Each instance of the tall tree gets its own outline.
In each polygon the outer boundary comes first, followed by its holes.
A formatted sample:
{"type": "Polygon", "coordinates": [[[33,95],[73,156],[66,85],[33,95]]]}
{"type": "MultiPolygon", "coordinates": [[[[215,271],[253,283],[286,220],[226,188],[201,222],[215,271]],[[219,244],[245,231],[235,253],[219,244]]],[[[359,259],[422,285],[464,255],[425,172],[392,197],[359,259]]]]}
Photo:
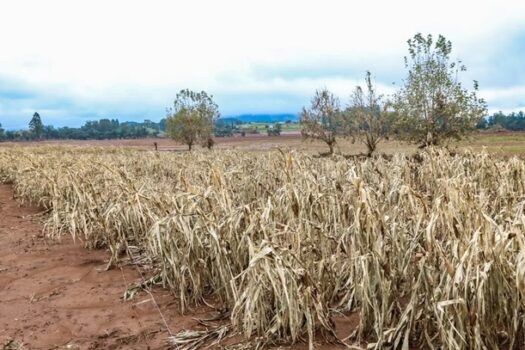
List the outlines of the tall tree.
{"type": "Polygon", "coordinates": [[[357,86],[351,97],[351,102],[347,112],[349,115],[348,125],[349,131],[352,135],[363,143],[367,148],[367,155],[371,156],[376,149],[380,141],[387,136],[390,119],[390,114],[387,109],[388,103],[384,103],[382,95],[378,95],[373,86],[370,72],[367,72],[365,79],[365,92],[361,86],[357,86]]]}
{"type": "Polygon", "coordinates": [[[5,138],[6,137],[4,129],[3,130],[2,125],[0,122],[0,141],[3,141],[5,138]]]}
{"type": "Polygon", "coordinates": [[[29,129],[31,132],[32,137],[35,139],[40,139],[42,135],[44,130],[44,126],[41,119],[40,115],[36,112],[35,112],[29,124],[29,129]]]}
{"type": "Polygon", "coordinates": [[[218,106],[213,100],[213,95],[208,95],[205,91],[197,92],[186,89],[180,91],[176,97],[173,108],[168,109],[168,114],[166,122],[166,132],[172,138],[180,142],[186,143],[191,151],[193,144],[200,142],[203,147],[211,148],[214,145],[213,138],[216,120],[220,117],[218,106]]]}
{"type": "Polygon", "coordinates": [[[408,70],[408,75],[403,85],[395,96],[394,106],[397,116],[397,130],[404,139],[417,143],[422,147],[441,144],[450,139],[461,139],[465,134],[474,129],[480,117],[486,113],[486,104],[484,100],[477,97],[478,84],[475,80],[471,92],[463,88],[459,79],[459,73],[464,72],[466,68],[461,61],[451,61],[450,56],[452,49],[452,43],[441,34],[435,42],[431,34],[425,37],[419,33],[412,38],[408,40],[409,52],[409,57],[405,57],[405,65],[408,70]]]}
{"type": "Polygon", "coordinates": [[[308,108],[303,108],[300,118],[301,133],[304,138],[320,140],[324,142],[328,145],[330,154],[333,154],[336,143],[336,136],[345,136],[345,120],[343,111],[341,110],[339,101],[328,89],[317,90],[311,101],[311,106],[308,108]]]}

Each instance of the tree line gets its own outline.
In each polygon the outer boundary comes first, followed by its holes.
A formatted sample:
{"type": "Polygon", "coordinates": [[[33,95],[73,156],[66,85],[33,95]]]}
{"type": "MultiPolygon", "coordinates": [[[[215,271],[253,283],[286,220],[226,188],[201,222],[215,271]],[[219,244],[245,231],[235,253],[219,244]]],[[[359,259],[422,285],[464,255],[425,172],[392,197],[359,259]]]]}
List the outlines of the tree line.
{"type": "Polygon", "coordinates": [[[483,130],[492,130],[496,131],[504,129],[504,130],[517,131],[525,131],[525,113],[521,111],[504,114],[502,111],[495,113],[487,118],[481,118],[477,125],[477,128],[483,130]]]}
{"type": "Polygon", "coordinates": [[[78,128],[66,127],[55,128],[51,125],[44,125],[43,121],[38,112],[35,112],[29,123],[27,130],[20,130],[14,131],[10,130],[6,131],[2,129],[0,123],[0,140],[14,141],[27,140],[70,139],[77,140],[92,140],[115,139],[131,139],[149,137],[157,137],[165,131],[166,123],[166,119],[161,119],[158,123],[148,120],[141,122],[119,122],[118,119],[103,119],[91,121],[86,121],[84,125],[78,128]]]}
{"type": "MultiPolygon", "coordinates": [[[[51,125],[45,125],[39,113],[35,112],[28,125],[28,130],[5,131],[0,124],[0,141],[8,141],[57,140],[65,139],[74,140],[94,140],[117,139],[132,139],[148,137],[163,137],[166,131],[166,125],[167,119],[163,118],[158,122],[154,122],[150,120],[145,120],[142,122],[121,122],[117,119],[110,119],[104,118],[99,120],[87,121],[83,126],[78,128],[64,127],[56,128],[51,125]]],[[[242,122],[234,118],[226,118],[222,119],[217,119],[212,129],[214,137],[224,137],[236,135],[245,133],[239,126],[242,122]]],[[[271,136],[278,136],[281,131],[281,124],[267,125],[266,133],[271,136]]],[[[184,133],[188,132],[185,128],[184,133]]]]}

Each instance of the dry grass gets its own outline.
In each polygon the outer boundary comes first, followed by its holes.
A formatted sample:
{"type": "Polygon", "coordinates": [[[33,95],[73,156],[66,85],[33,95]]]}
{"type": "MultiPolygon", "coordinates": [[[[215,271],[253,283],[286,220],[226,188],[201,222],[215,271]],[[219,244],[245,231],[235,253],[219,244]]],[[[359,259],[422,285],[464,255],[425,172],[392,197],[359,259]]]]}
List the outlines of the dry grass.
{"type": "Polygon", "coordinates": [[[337,342],[331,317],[338,312],[359,314],[360,322],[354,333],[344,342],[373,349],[414,347],[458,349],[517,348],[525,347],[525,160],[514,158],[504,160],[485,153],[470,153],[454,156],[438,151],[373,159],[316,158],[299,152],[269,152],[251,153],[230,151],[174,154],[118,150],[47,148],[0,149],[0,181],[14,183],[19,198],[37,203],[50,210],[45,226],[49,235],[71,234],[89,247],[108,247],[114,264],[132,250],[153,262],[161,282],[177,294],[182,311],[205,302],[229,314],[229,323],[203,332],[183,332],[171,340],[190,349],[226,337],[226,332],[243,334],[247,346],[258,347],[283,341],[291,343],[306,339],[313,349],[315,336],[337,342]]]}
{"type": "Polygon", "coordinates": [[[26,349],[22,343],[12,339],[7,341],[3,344],[0,344],[0,350],[24,350],[26,349]]]}

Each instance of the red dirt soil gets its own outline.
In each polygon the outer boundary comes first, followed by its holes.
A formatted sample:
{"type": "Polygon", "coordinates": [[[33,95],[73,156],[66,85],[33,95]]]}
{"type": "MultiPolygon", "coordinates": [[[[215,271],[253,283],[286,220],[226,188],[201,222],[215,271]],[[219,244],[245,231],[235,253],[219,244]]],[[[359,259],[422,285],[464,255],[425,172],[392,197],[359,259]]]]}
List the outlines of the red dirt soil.
{"type": "MultiPolygon", "coordinates": [[[[45,140],[36,142],[32,141],[2,142],[0,146],[30,145],[31,146],[41,145],[70,146],[86,146],[109,147],[128,147],[152,150],[154,149],[154,143],[157,143],[159,150],[179,150],[183,151],[187,150],[188,146],[175,142],[168,138],[144,138],[140,139],[122,139],[100,140],[45,140]]],[[[215,144],[214,148],[221,149],[263,150],[286,146],[299,147],[303,145],[300,133],[294,132],[288,132],[278,136],[268,136],[265,134],[250,134],[245,137],[238,136],[232,137],[218,137],[214,138],[215,144]]],[[[194,149],[201,149],[201,146],[195,144],[194,149]]]]}
{"type": "MultiPolygon", "coordinates": [[[[151,292],[166,320],[167,327],[149,294],[141,293],[132,300],[125,302],[121,297],[129,284],[140,280],[140,272],[134,267],[130,266],[104,271],[109,256],[106,251],[85,249],[80,242],[74,243],[68,235],[59,241],[46,239],[42,233],[40,210],[33,206],[20,204],[14,199],[11,186],[0,184],[0,349],[8,348],[7,344],[19,344],[27,349],[167,349],[168,327],[173,335],[183,329],[198,328],[197,318],[206,318],[212,315],[211,309],[202,308],[189,315],[181,315],[175,298],[166,290],[158,288],[151,292]]],[[[342,318],[336,319],[339,336],[344,338],[356,324],[356,317],[342,318]]],[[[321,349],[342,349],[333,345],[325,344],[315,347],[321,349]]],[[[307,349],[306,343],[291,347],[295,349],[307,349]]]]}
{"type": "MultiPolygon", "coordinates": [[[[9,341],[17,341],[29,349],[53,349],[57,348],[80,349],[153,349],[164,348],[169,334],[156,307],[148,294],[144,293],[125,303],[121,298],[129,283],[140,280],[139,272],[131,266],[103,271],[108,260],[107,252],[99,250],[87,250],[80,243],[75,244],[69,236],[56,242],[43,237],[38,208],[20,204],[13,199],[13,193],[10,186],[0,184],[0,348],[9,341]]],[[[159,289],[153,294],[174,333],[184,328],[195,327],[196,321],[191,317],[205,317],[207,313],[181,316],[173,297],[167,291],[159,289]]]]}

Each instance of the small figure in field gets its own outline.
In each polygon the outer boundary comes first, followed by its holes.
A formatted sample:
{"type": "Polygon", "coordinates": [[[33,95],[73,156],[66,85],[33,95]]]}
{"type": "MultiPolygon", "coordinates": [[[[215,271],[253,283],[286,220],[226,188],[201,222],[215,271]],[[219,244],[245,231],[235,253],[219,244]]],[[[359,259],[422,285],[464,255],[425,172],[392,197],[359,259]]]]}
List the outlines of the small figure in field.
{"type": "Polygon", "coordinates": [[[154,142],[154,145],[155,151],[158,151],[158,146],[157,142],[154,142]]]}

